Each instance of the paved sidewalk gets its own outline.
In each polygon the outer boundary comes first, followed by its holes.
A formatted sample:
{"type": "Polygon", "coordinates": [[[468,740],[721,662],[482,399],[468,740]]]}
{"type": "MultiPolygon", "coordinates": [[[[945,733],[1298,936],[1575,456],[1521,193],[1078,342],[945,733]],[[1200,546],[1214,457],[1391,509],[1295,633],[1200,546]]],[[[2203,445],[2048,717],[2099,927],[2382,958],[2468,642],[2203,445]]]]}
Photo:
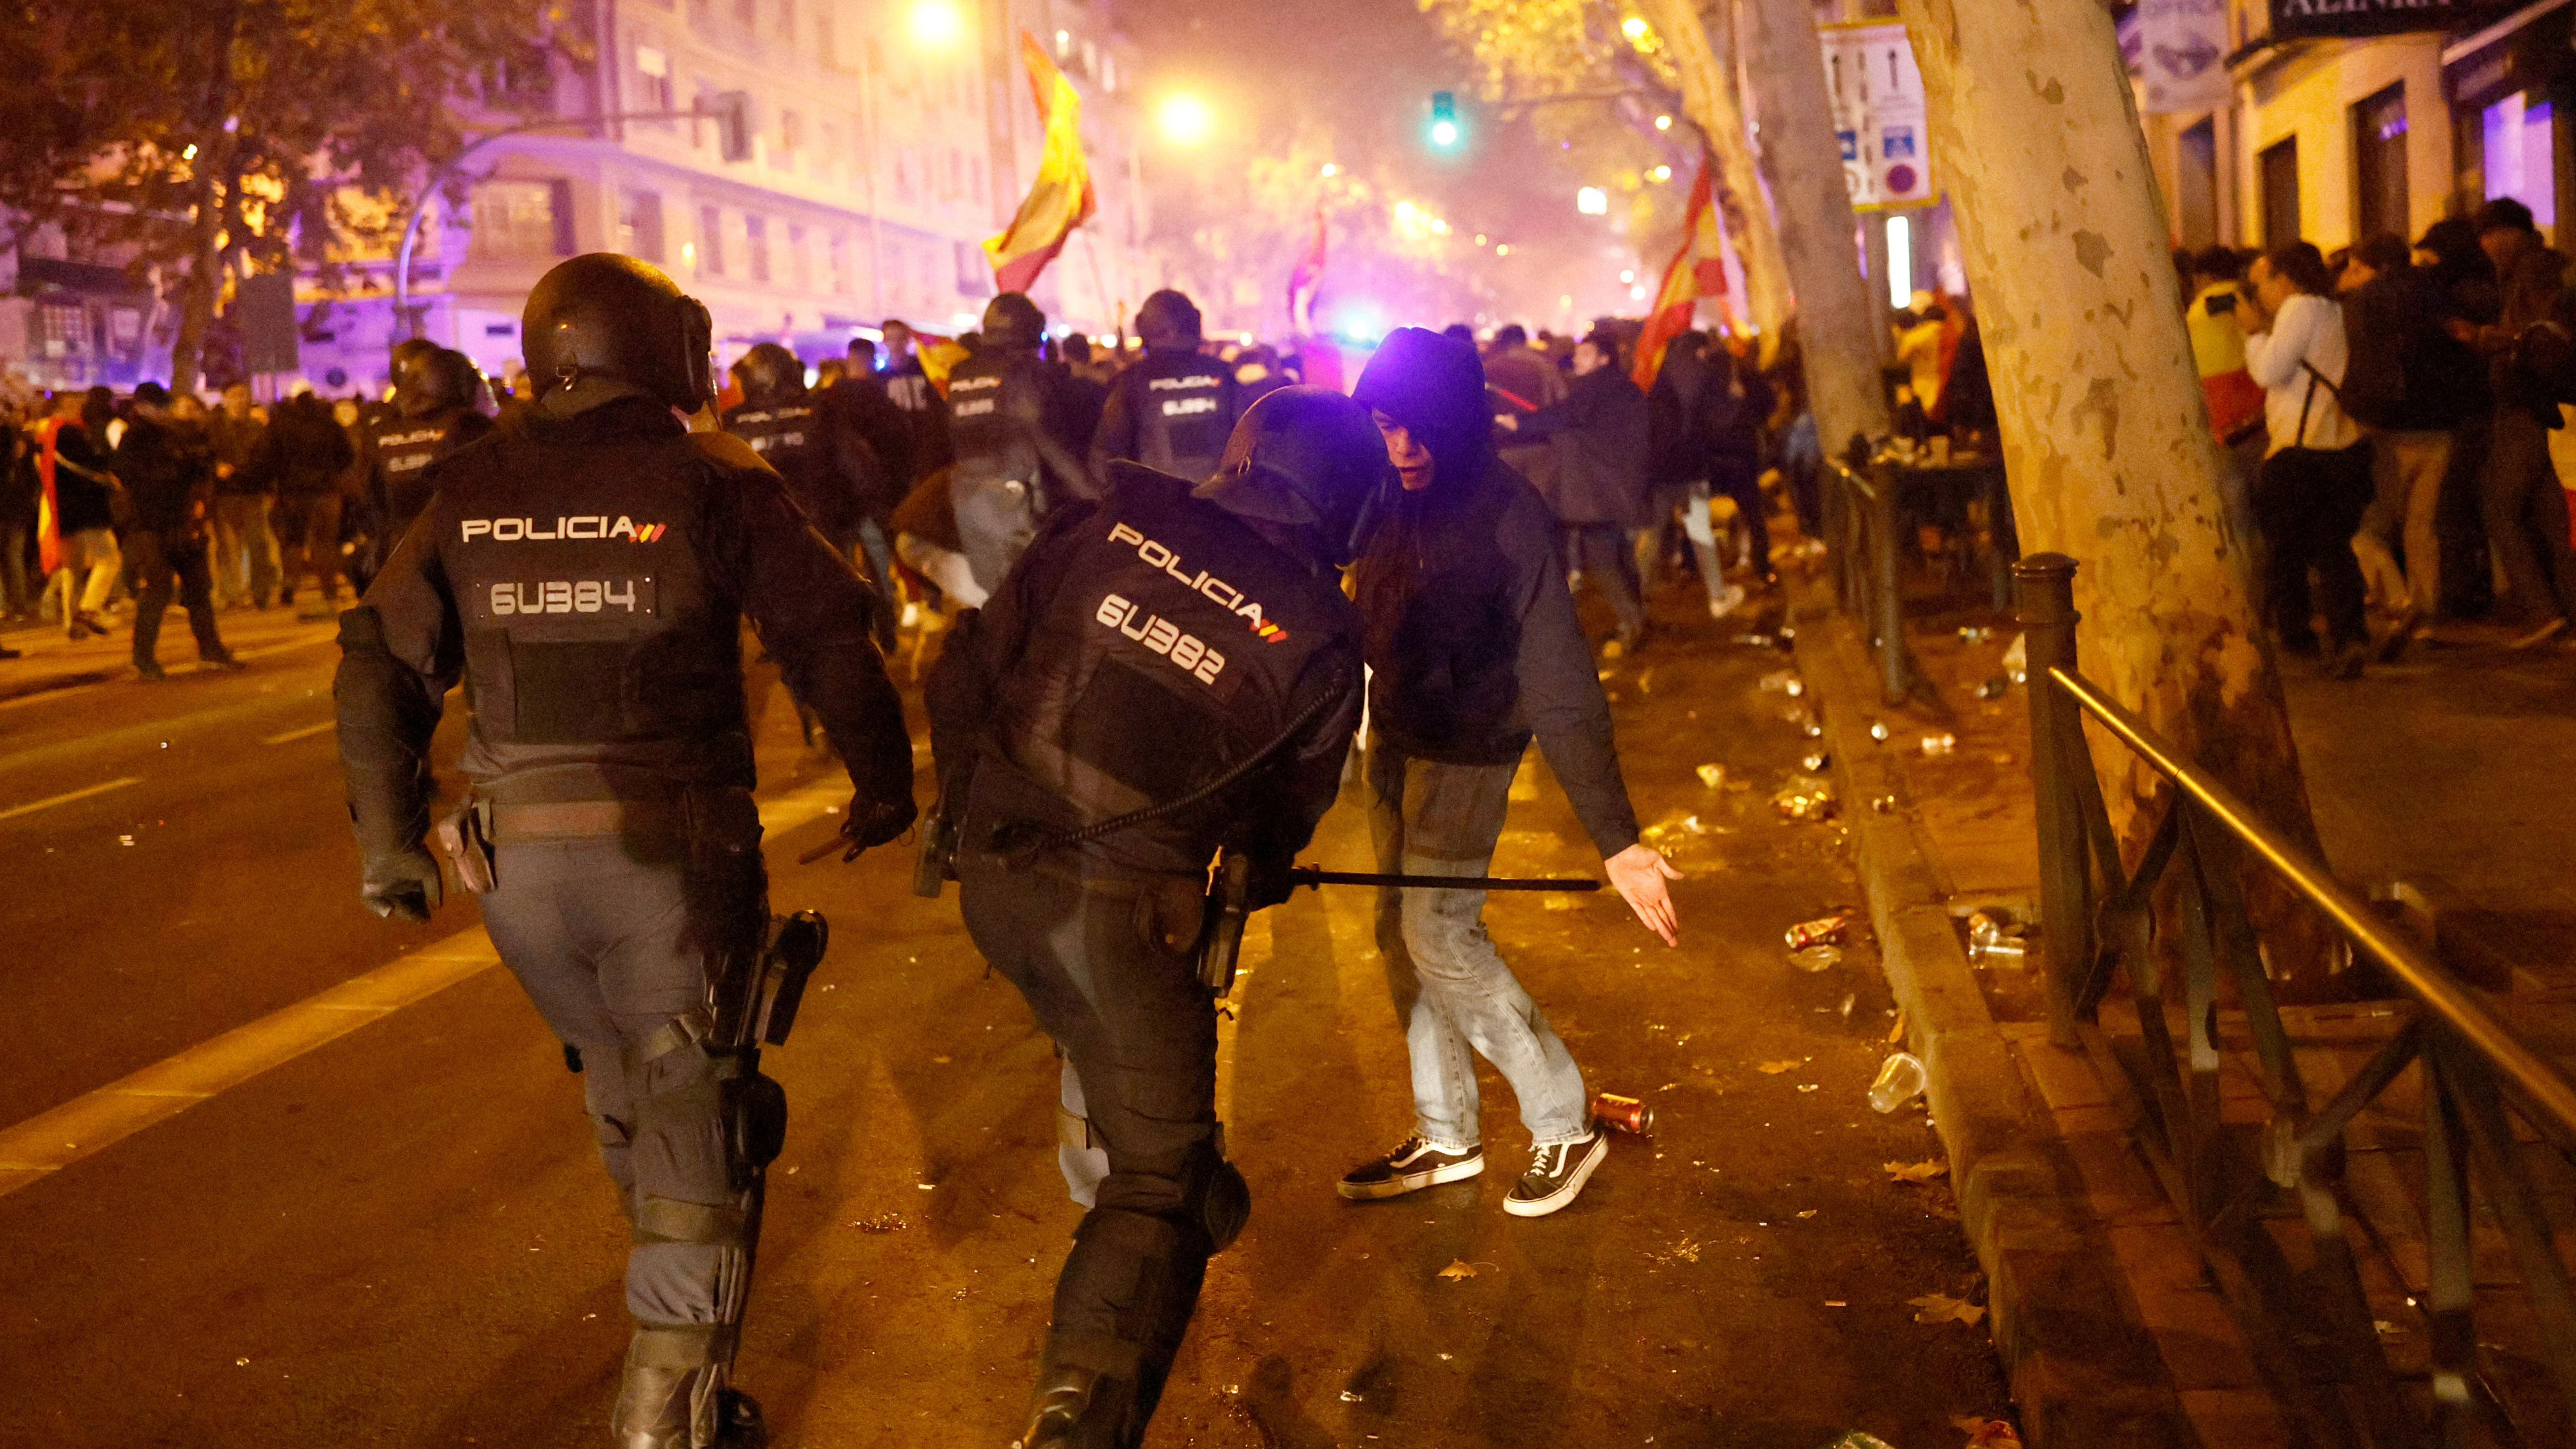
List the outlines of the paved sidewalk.
{"type": "MultiPolygon", "coordinates": [[[[1972,976],[1975,1004],[1948,1001],[1948,1020],[1912,1029],[1934,1077],[1933,1096],[1966,1196],[1968,1230],[1994,1279],[1998,1336],[2035,1446],[2105,1442],[2055,1414],[2028,1366],[2054,1356],[2101,1371],[2119,1363],[2123,1322],[2150,1334],[2152,1362],[2128,1366],[2137,1412],[2169,1399],[2189,1425],[2168,1441],[2224,1448],[2291,1443],[2292,1435],[2253,1372],[2250,1348],[2204,1271],[2094,1062],[2047,1044],[2034,957],[1968,959],[1963,936],[1906,927],[1909,909],[1952,920],[1985,905],[2036,918],[2037,871],[2025,687],[1981,700],[1978,687],[1998,677],[2017,626],[1986,610],[1910,618],[1909,640],[1940,701],[1890,710],[1879,703],[1856,627],[1832,613],[1822,584],[1807,588],[1799,662],[1827,720],[1860,865],[1899,1001],[1972,976]],[[1974,1190],[1982,1158],[2029,1193],[2020,1209],[2039,1213],[2108,1279],[2118,1309],[2086,1322],[2065,1315],[2065,1286],[1997,1268],[2012,1252],[2010,1215],[1974,1190]],[[2004,1053],[1961,1049],[1998,1038],[2004,1053]]],[[[2517,962],[2506,1012],[2535,1041],[2576,1044],[2576,885],[2566,876],[2576,837],[2560,783],[2576,754],[2576,655],[2475,644],[2432,647],[2345,684],[2292,660],[2287,685],[2294,729],[2326,857],[2344,879],[2367,886],[2403,879],[2446,899],[2446,917],[2517,962]]],[[[2417,1302],[2424,1289],[2422,1106],[2412,1071],[2365,1113],[2351,1135],[2346,1180],[2365,1283],[2396,1373],[2423,1386],[2430,1340],[2417,1302]]],[[[2482,1222],[2475,1245],[2479,1324],[2488,1378],[2518,1413],[2550,1416],[2525,1308],[2501,1235],[2482,1222]]],[[[2400,1004],[2364,1001],[2284,1009],[2311,1102],[2325,1101],[2408,1013],[2400,1004]]],[[[2241,1013],[2221,1012],[2223,1117],[2249,1131],[2270,1115],[2241,1013]]],[[[2555,1223],[2576,1222],[2565,1163],[2532,1154],[2555,1223]]],[[[2260,1214],[2295,1262],[2306,1254],[2294,1200],[2279,1195],[2260,1214]]],[[[2114,1044],[2136,1039],[2139,1023],[2116,989],[2101,1019],[2114,1044]]]]}

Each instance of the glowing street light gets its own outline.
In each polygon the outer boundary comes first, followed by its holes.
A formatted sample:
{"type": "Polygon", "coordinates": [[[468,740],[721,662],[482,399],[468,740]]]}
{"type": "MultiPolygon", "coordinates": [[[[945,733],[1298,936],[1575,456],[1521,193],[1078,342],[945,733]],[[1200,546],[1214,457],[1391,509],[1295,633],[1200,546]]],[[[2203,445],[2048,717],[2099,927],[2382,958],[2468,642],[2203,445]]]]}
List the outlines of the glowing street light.
{"type": "Polygon", "coordinates": [[[1654,121],[1655,129],[1659,131],[1670,131],[1674,120],[1669,114],[1657,116],[1654,121]]]}
{"type": "Polygon", "coordinates": [[[1624,285],[1635,283],[1636,275],[1633,269],[1623,269],[1619,276],[1620,283],[1624,285]]]}
{"type": "Polygon", "coordinates": [[[1509,244],[1497,244],[1495,248],[1495,253],[1498,257],[1503,256],[1507,256],[1511,253],[1511,248],[1509,244]]]}
{"type": "Polygon", "coordinates": [[[1621,28],[1623,34],[1632,42],[1639,42],[1645,39],[1649,30],[1647,22],[1640,17],[1630,17],[1623,21],[1621,28]]]}
{"type": "Polygon", "coordinates": [[[1451,229],[1445,219],[1435,218],[1430,223],[1430,229],[1436,235],[1447,235],[1451,229]]]}
{"type": "Polygon", "coordinates": [[[1650,174],[1653,180],[1660,182],[1668,181],[1672,174],[1672,168],[1667,164],[1658,164],[1650,174]]]}
{"type": "Polygon", "coordinates": [[[1165,139],[1177,146],[1194,146],[1206,141],[1214,129],[1215,117],[1212,108],[1198,96],[1184,93],[1170,96],[1161,103],[1157,113],[1158,126],[1165,139]]]}
{"type": "Polygon", "coordinates": [[[1577,205],[1579,214],[1595,216],[1606,216],[1608,209],[1608,197],[1605,189],[1597,187],[1583,187],[1578,190],[1577,205]]]}
{"type": "Polygon", "coordinates": [[[953,45],[964,39],[968,32],[967,22],[963,14],[951,0],[917,0],[910,12],[909,23],[913,38],[925,47],[942,48],[953,45]]]}
{"type": "Polygon", "coordinates": [[[1328,180],[1338,175],[1341,169],[1334,163],[1327,162],[1320,167],[1320,176],[1328,180]]]}

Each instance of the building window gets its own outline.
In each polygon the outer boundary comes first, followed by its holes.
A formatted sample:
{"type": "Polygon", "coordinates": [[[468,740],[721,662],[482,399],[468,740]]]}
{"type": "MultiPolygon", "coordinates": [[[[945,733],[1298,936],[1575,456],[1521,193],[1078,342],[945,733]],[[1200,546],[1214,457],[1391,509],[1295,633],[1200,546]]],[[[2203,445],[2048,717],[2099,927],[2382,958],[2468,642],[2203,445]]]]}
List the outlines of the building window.
{"type": "MultiPolygon", "coordinates": [[[[640,45],[635,48],[634,56],[637,79],[635,109],[653,111],[675,110],[673,86],[667,54],[656,48],[640,45]]],[[[661,123],[667,130],[670,122],[661,123]]]]}
{"type": "Polygon", "coordinates": [[[966,298],[978,298],[993,295],[994,279],[990,265],[981,247],[972,242],[953,242],[955,286],[958,293],[966,298]]]}
{"type": "Polygon", "coordinates": [[[847,235],[836,233],[830,237],[828,245],[829,290],[834,297],[845,296],[849,293],[849,245],[847,235]]]}
{"type": "Polygon", "coordinates": [[[963,156],[961,150],[951,147],[948,152],[947,186],[943,195],[951,200],[964,193],[963,156]]]}
{"type": "Polygon", "coordinates": [[[473,192],[471,255],[478,258],[529,258],[573,254],[572,213],[569,181],[545,182],[495,181],[477,186],[473,192]]]}
{"type": "Polygon", "coordinates": [[[979,205],[987,200],[984,159],[980,157],[970,157],[968,162],[972,197],[979,205]]]}
{"type": "Polygon", "coordinates": [[[627,255],[658,264],[664,260],[664,238],[661,199],[657,193],[628,191],[621,194],[618,218],[617,250],[627,255]]]}
{"type": "Polygon", "coordinates": [[[793,110],[782,109],[780,113],[779,134],[780,155],[776,162],[783,170],[795,166],[797,154],[805,148],[805,122],[800,113],[793,110]]]}
{"type": "Polygon", "coordinates": [[[810,293],[812,286],[812,276],[808,232],[803,226],[789,226],[787,236],[791,283],[798,294],[810,293]]]}
{"type": "Polygon", "coordinates": [[[2510,196],[2531,208],[2536,226],[2554,237],[2556,193],[2552,104],[2533,91],[2510,96],[2485,108],[2482,116],[2483,190],[2487,200],[2510,196]]]}
{"type": "Polygon", "coordinates": [[[725,272],[725,264],[721,208],[711,204],[699,206],[698,255],[700,270],[709,275],[722,276],[725,272]]]}
{"type": "Polygon", "coordinates": [[[2293,136],[2262,150],[2257,157],[2263,248],[2268,250],[2300,240],[2301,228],[2297,138],[2293,136]]]}
{"type": "Polygon", "coordinates": [[[2400,81],[2351,107],[2356,190],[2355,226],[2353,238],[2356,242],[2381,234],[2411,236],[2407,163],[2407,120],[2403,85],[2400,81]]]}
{"type": "Polygon", "coordinates": [[[771,279],[771,272],[768,228],[766,218],[758,215],[746,215],[744,222],[748,276],[754,283],[767,284],[771,279]]]}

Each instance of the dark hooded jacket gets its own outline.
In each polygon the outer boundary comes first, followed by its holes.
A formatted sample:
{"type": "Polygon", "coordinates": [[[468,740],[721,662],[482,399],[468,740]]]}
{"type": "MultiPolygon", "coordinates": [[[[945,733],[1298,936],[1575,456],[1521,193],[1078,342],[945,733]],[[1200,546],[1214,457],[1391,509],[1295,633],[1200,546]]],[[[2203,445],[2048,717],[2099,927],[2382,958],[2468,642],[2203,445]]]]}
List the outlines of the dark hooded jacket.
{"type": "Polygon", "coordinates": [[[1606,858],[1638,841],[1637,822],[1619,771],[1608,708],[1554,550],[1556,521],[1530,484],[1496,456],[1490,443],[1484,372],[1472,346],[1420,328],[1392,333],[1360,377],[1354,399],[1402,424],[1431,451],[1436,464],[1429,488],[1402,494],[1355,566],[1356,599],[1364,621],[1372,722],[1380,742],[1407,756],[1451,764],[1516,764],[1534,736],[1591,838],[1606,858]]]}

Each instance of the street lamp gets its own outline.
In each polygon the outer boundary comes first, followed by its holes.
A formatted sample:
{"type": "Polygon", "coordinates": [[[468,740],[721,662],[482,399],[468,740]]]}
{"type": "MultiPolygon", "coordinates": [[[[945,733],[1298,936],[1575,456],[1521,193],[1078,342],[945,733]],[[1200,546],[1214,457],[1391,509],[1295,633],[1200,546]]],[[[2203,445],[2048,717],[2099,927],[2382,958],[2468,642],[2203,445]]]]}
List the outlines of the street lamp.
{"type": "Polygon", "coordinates": [[[1605,189],[1597,187],[1583,187],[1578,190],[1577,207],[1580,214],[1594,216],[1606,216],[1608,209],[1608,199],[1605,189]]]}
{"type": "Polygon", "coordinates": [[[935,48],[945,48],[963,39],[967,33],[967,24],[962,12],[949,0],[917,0],[910,13],[909,22],[913,38],[922,45],[935,48]]]}
{"type": "Polygon", "coordinates": [[[1178,146],[1195,146],[1207,140],[1214,128],[1215,114],[1205,101],[1192,94],[1175,94],[1162,101],[1157,113],[1159,129],[1167,141],[1178,146]]]}

